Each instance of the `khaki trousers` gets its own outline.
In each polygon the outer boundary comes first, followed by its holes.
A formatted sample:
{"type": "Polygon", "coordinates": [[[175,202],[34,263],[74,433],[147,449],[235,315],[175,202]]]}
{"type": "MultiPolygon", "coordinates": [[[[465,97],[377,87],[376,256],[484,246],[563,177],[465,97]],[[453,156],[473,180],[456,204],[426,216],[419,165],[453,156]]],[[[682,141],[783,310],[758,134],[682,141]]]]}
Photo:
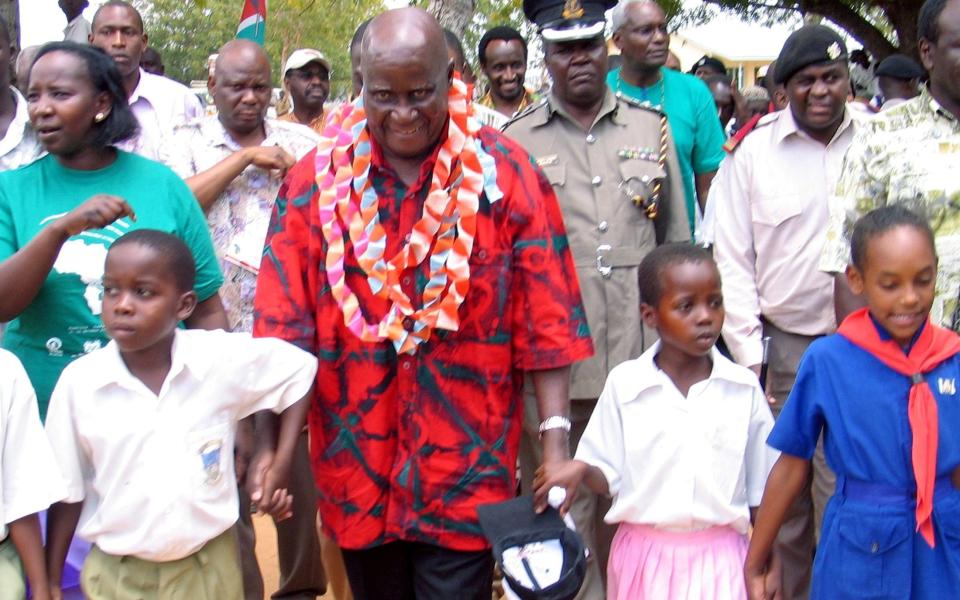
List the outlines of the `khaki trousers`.
{"type": "MultiPolygon", "coordinates": [[[[811,475],[804,488],[789,509],[777,538],[777,543],[783,562],[783,600],[803,600],[809,597],[809,592],[813,561],[825,506],[834,491],[835,476],[826,464],[821,437],[812,460],[811,475]]],[[[786,332],[764,320],[763,335],[770,338],[769,364],[766,391],[778,401],[771,408],[777,418],[794,384],[800,359],[807,348],[817,338],[786,332]]]]}
{"type": "Polygon", "coordinates": [[[0,543],[0,600],[25,600],[26,592],[23,569],[20,557],[9,536],[0,543]]]}
{"type": "MultiPolygon", "coordinates": [[[[590,551],[585,579],[575,600],[603,600],[605,596],[604,578],[609,550],[616,527],[607,524],[602,520],[610,506],[610,500],[598,496],[582,485],[569,511],[577,529],[590,551]]],[[[532,494],[532,481],[536,470],[543,461],[538,431],[539,419],[535,395],[527,390],[524,395],[524,428],[520,446],[521,489],[523,494],[532,494]]],[[[577,447],[596,404],[596,400],[574,400],[570,402],[571,431],[569,436],[571,456],[575,454],[577,447]]]]}
{"type": "Polygon", "coordinates": [[[233,527],[208,542],[200,550],[182,559],[168,562],[152,562],[129,556],[117,556],[106,554],[94,545],[84,564],[81,574],[81,585],[87,600],[240,600],[243,596],[240,570],[238,560],[235,532],[233,527]]]}

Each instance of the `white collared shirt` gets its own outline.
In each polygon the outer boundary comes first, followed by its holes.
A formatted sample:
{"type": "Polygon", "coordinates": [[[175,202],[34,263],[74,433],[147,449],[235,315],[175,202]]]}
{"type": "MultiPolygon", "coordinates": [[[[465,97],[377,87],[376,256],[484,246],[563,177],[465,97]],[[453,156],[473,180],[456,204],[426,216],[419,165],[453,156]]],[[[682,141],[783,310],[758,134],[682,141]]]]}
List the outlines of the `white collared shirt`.
{"type": "Polygon", "coordinates": [[[252,339],[248,334],[198,330],[177,330],[169,373],[157,396],[129,372],[114,342],[74,361],[64,371],[52,395],[46,426],[49,439],[69,484],[67,502],[84,502],[77,533],[107,553],[156,561],[176,560],[189,555],[236,523],[238,502],[233,460],[236,425],[240,419],[260,410],[282,411],[304,396],[313,384],[317,363],[313,356],[285,342],[269,338],[252,339]]]}
{"type": "Polygon", "coordinates": [[[67,24],[63,31],[64,37],[64,41],[69,41],[81,44],[89,44],[89,36],[92,30],[90,22],[86,20],[81,13],[67,24]]]}
{"type": "Polygon", "coordinates": [[[0,350],[0,372],[4,373],[0,381],[0,541],[7,537],[7,525],[11,522],[46,509],[53,503],[64,499],[67,489],[40,421],[36,396],[25,371],[18,359],[7,350],[0,350]]]}
{"type": "Polygon", "coordinates": [[[6,133],[0,141],[0,171],[12,170],[31,163],[45,153],[44,149],[38,140],[29,120],[26,100],[16,88],[12,86],[8,89],[13,96],[16,106],[14,117],[9,125],[6,133]]]}
{"type": "Polygon", "coordinates": [[[659,341],[638,358],[622,363],[612,370],[576,451],[576,458],[599,468],[607,479],[613,503],[604,520],[609,523],[629,522],[674,531],[692,531],[720,525],[731,526],[745,534],[749,525],[749,507],[759,505],[767,476],[779,454],[765,444],[774,420],[754,373],[724,358],[716,349],[711,351],[713,366],[710,377],[691,386],[686,398],[653,360],[662,345],[659,341]]]}
{"type": "Polygon", "coordinates": [[[808,336],[830,334],[836,326],[833,302],[833,278],[818,269],[829,217],[829,198],[841,175],[844,156],[853,138],[855,122],[848,111],[832,140],[825,146],[800,130],[790,109],[763,118],[732,155],[724,160],[711,187],[708,202],[715,214],[714,252],[721,275],[726,312],[723,337],[737,362],[748,367],[762,361],[762,336],[761,315],[782,330],[808,336]]]}
{"type": "Polygon", "coordinates": [[[198,97],[184,85],[165,77],[152,74],[140,69],[140,81],[128,100],[130,106],[140,125],[140,131],[138,135],[117,145],[120,149],[139,154],[153,160],[160,160],[166,145],[171,143],[174,128],[204,116],[204,108],[198,97]]]}

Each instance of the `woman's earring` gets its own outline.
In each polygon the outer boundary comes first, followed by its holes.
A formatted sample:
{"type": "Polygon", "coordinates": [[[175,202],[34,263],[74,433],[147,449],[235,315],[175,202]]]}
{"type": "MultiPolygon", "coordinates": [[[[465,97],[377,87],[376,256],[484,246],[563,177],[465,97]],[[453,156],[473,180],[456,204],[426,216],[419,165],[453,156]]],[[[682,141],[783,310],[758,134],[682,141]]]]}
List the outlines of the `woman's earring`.
{"type": "Polygon", "coordinates": [[[100,112],[95,115],[94,121],[98,123],[104,121],[107,115],[104,112],[100,112]]]}

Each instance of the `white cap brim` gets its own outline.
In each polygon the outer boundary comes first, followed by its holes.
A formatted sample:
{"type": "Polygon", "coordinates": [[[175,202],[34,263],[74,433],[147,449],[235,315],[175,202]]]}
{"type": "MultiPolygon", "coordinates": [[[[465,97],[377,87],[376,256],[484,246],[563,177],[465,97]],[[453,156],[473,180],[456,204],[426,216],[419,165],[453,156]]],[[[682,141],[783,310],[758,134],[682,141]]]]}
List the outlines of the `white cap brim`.
{"type": "Polygon", "coordinates": [[[576,25],[571,27],[559,28],[544,28],[540,33],[543,39],[547,41],[554,42],[571,41],[592,38],[603,33],[605,26],[605,21],[601,21],[588,25],[576,25]]]}

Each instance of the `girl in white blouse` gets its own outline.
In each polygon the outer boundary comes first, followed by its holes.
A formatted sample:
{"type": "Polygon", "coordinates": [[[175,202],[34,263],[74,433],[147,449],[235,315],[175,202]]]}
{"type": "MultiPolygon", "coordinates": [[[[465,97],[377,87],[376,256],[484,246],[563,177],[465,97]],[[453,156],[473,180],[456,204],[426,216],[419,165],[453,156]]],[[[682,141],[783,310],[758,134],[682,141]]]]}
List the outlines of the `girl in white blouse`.
{"type": "Polygon", "coordinates": [[[596,493],[613,497],[612,505],[604,520],[619,524],[608,562],[608,598],[633,600],[675,598],[746,598],[742,572],[747,545],[746,535],[754,509],[760,503],[765,479],[778,455],[764,444],[774,421],[755,374],[723,357],[715,348],[724,318],[720,276],[710,253],[689,244],[670,244],[655,249],[640,264],[641,312],[646,325],[657,329],[661,341],[638,358],[621,364],[612,370],[572,461],[542,465],[535,476],[535,499],[539,510],[546,505],[546,494],[552,486],[565,487],[568,496],[560,511],[565,514],[581,482],[596,493]]]}

